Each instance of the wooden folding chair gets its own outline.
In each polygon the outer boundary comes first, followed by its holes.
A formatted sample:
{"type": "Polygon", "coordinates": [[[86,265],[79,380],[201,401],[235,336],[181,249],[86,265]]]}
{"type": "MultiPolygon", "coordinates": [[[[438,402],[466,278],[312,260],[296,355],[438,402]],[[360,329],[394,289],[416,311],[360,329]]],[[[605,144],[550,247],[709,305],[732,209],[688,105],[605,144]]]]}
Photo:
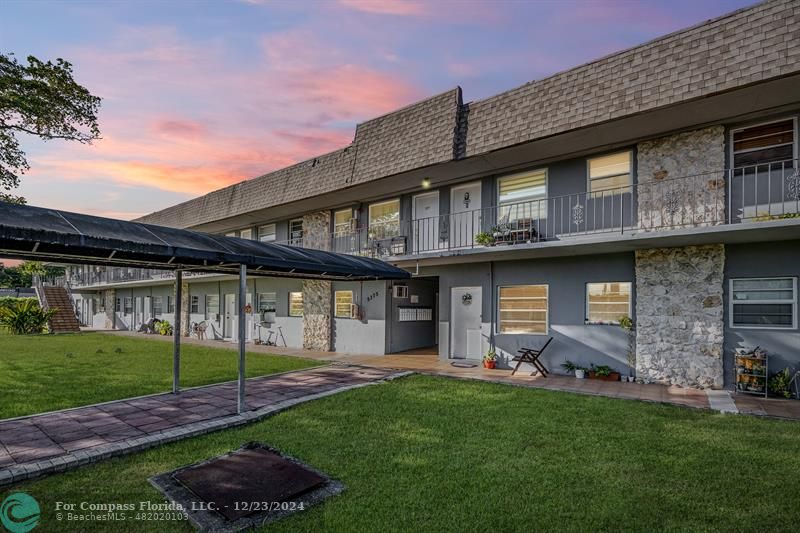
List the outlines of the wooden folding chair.
{"type": "Polygon", "coordinates": [[[537,371],[541,373],[543,377],[547,377],[549,372],[539,359],[541,355],[553,339],[551,336],[540,349],[524,348],[518,351],[519,355],[514,357],[511,361],[517,361],[517,364],[511,374],[513,376],[520,367],[522,363],[529,363],[536,369],[530,374],[532,375],[537,371]]]}

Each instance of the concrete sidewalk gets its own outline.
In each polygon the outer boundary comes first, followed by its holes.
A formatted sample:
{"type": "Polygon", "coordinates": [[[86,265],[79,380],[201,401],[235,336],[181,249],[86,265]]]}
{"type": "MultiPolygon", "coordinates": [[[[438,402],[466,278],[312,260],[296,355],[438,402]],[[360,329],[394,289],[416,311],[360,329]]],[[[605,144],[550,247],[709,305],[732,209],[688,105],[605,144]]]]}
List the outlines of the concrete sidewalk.
{"type": "Polygon", "coordinates": [[[255,421],[296,404],[362,386],[405,375],[392,370],[339,365],[322,367],[248,379],[246,399],[247,412],[237,415],[237,383],[232,382],[188,389],[176,395],[167,393],[0,421],[0,486],[54,472],[65,470],[117,455],[122,455],[154,446],[255,421]]]}

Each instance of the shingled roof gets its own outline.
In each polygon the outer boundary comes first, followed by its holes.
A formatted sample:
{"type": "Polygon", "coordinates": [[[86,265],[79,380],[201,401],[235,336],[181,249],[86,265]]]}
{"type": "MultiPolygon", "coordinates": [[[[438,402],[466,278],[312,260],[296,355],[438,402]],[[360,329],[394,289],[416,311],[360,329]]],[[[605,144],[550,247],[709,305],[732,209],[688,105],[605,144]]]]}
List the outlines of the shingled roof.
{"type": "Polygon", "coordinates": [[[358,125],[353,143],[347,147],[208,194],[138,219],[142,222],[177,227],[189,227],[330,192],[415,169],[477,155],[623,117],[719,93],[758,82],[800,72],[800,3],[795,0],[776,0],[740,10],[477,102],[462,105],[459,87],[358,125]]]}

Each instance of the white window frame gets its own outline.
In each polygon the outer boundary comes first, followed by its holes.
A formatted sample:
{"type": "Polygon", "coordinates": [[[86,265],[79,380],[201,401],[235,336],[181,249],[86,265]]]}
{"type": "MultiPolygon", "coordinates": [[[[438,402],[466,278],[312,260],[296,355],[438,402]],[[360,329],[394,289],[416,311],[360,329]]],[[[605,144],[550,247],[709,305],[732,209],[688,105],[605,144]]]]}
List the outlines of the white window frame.
{"type": "Polygon", "coordinates": [[[237,237],[238,235],[237,231],[229,231],[231,232],[226,232],[225,235],[227,237],[237,237]]]}
{"type": "Polygon", "coordinates": [[[272,242],[276,240],[277,236],[277,228],[275,223],[270,223],[272,224],[268,224],[260,225],[257,229],[257,238],[259,242],[272,242]],[[269,236],[271,235],[271,238],[262,238],[262,229],[271,228],[271,234],[266,234],[269,236]]]}
{"type": "Polygon", "coordinates": [[[127,316],[132,315],[134,310],[133,301],[133,297],[127,296],[129,297],[123,297],[123,315],[127,316]]]}
{"type": "Polygon", "coordinates": [[[288,296],[288,308],[287,313],[289,317],[300,318],[304,316],[302,308],[300,314],[292,314],[292,294],[301,294],[301,302],[305,303],[304,302],[303,291],[289,291],[288,296]]]}
{"type": "Polygon", "coordinates": [[[619,194],[625,194],[632,191],[634,179],[634,167],[633,150],[629,149],[594,155],[586,158],[586,188],[587,194],[591,197],[602,196],[609,191],[617,191],[626,187],[632,188],[630,191],[624,191],[619,194]],[[616,174],[599,178],[593,179],[591,175],[591,168],[590,161],[594,159],[620,154],[627,153],[629,158],[629,183],[625,186],[608,189],[603,189],[596,191],[592,191],[592,182],[598,179],[602,179],[622,175],[624,174],[616,174]]]}
{"type": "Polygon", "coordinates": [[[252,228],[246,228],[239,231],[239,237],[248,240],[252,240],[253,236],[253,232],[252,228]]]}
{"type": "Polygon", "coordinates": [[[591,321],[589,317],[589,286],[593,284],[597,285],[602,284],[611,284],[615,283],[620,284],[628,284],[630,288],[628,296],[628,311],[627,316],[632,317],[633,305],[632,298],[633,300],[633,282],[629,281],[594,281],[585,283],[585,319],[584,321],[585,325],[608,325],[619,326],[619,320],[614,321],[602,322],[591,321]]]}
{"type": "Polygon", "coordinates": [[[368,226],[369,228],[378,227],[385,227],[390,224],[385,222],[372,224],[372,213],[374,208],[393,203],[397,203],[397,220],[392,222],[391,224],[396,224],[398,236],[400,233],[400,219],[402,215],[402,204],[399,197],[383,201],[370,204],[368,207],[367,218],[368,226]]]}
{"type": "Polygon", "coordinates": [[[262,308],[262,296],[264,300],[268,300],[273,302],[273,311],[277,312],[277,291],[265,291],[256,293],[256,312],[265,312],[266,310],[262,308]],[[271,295],[271,298],[266,298],[267,295],[271,295]]]}
{"type": "Polygon", "coordinates": [[[496,194],[497,216],[498,220],[502,217],[501,213],[504,206],[509,205],[515,205],[530,202],[537,201],[538,212],[537,216],[530,218],[536,220],[547,219],[548,215],[549,183],[549,167],[542,167],[500,176],[496,179],[496,194]],[[517,177],[524,174],[535,174],[540,172],[544,172],[544,196],[540,197],[530,196],[527,198],[516,200],[510,203],[502,204],[500,197],[501,182],[506,179],[517,177]]]}
{"type": "Polygon", "coordinates": [[[354,301],[354,290],[335,290],[334,293],[334,318],[352,318],[352,308],[354,301]],[[340,293],[350,293],[350,303],[347,310],[346,314],[342,315],[338,314],[338,308],[337,310],[338,302],[337,300],[340,293]]]}
{"type": "Polygon", "coordinates": [[[162,296],[155,295],[151,297],[151,314],[154,315],[158,314],[163,316],[164,312],[164,302],[162,296]],[[156,313],[156,301],[158,301],[158,307],[160,308],[160,312],[156,313]]]}
{"type": "Polygon", "coordinates": [[[729,281],[728,307],[729,314],[729,327],[732,329],[756,329],[786,331],[796,330],[798,327],[798,278],[795,276],[771,276],[767,277],[757,277],[731,278],[729,281]],[[781,304],[787,304],[788,302],[792,307],[792,326],[743,325],[734,325],[734,304],[754,304],[758,305],[781,304]],[[734,281],[778,280],[779,279],[792,279],[792,300],[742,300],[738,301],[734,299],[734,281]]]}
{"type": "Polygon", "coordinates": [[[190,295],[190,314],[201,314],[200,301],[199,295],[190,295]]]}
{"type": "Polygon", "coordinates": [[[217,316],[222,315],[221,300],[218,294],[206,294],[204,300],[204,320],[217,320],[217,316]],[[214,299],[212,298],[216,298],[216,305],[217,311],[210,316],[209,313],[209,299],[214,299]]]}
{"type": "Polygon", "coordinates": [[[335,236],[340,236],[345,235],[351,232],[353,228],[353,210],[354,209],[350,208],[335,210],[333,214],[333,226],[335,236]],[[348,221],[345,228],[345,223],[337,224],[336,220],[336,216],[342,213],[347,213],[349,216],[348,221]],[[338,226],[342,226],[341,228],[338,226]]]}
{"type": "Polygon", "coordinates": [[[302,244],[304,236],[303,219],[301,218],[296,218],[288,221],[287,230],[289,243],[293,244],[297,243],[302,244]],[[298,237],[293,236],[292,228],[292,224],[299,222],[301,227],[300,232],[300,236],[298,237]]]}
{"type": "Polygon", "coordinates": [[[496,312],[495,335],[526,335],[545,336],[549,335],[549,322],[550,316],[549,283],[522,283],[520,284],[511,284],[499,285],[497,286],[495,307],[496,307],[496,312]],[[545,332],[501,332],[500,304],[501,294],[501,289],[505,288],[520,287],[523,286],[544,286],[546,290],[546,294],[545,298],[547,303],[545,311],[545,332]]]}
{"type": "MultiPolygon", "coordinates": [[[[793,125],[793,137],[794,137],[792,158],[793,162],[798,159],[798,154],[800,151],[800,141],[798,138],[798,120],[796,116],[786,116],[776,119],[760,122],[751,123],[739,126],[735,128],[731,128],[728,133],[729,157],[729,167],[734,169],[734,156],[737,152],[734,149],[734,134],[743,130],[791,120],[793,125]]],[[[780,145],[764,147],[754,149],[749,151],[763,150],[769,148],[780,145]]],[[[740,153],[747,153],[749,150],[745,150],[740,153]]]]}

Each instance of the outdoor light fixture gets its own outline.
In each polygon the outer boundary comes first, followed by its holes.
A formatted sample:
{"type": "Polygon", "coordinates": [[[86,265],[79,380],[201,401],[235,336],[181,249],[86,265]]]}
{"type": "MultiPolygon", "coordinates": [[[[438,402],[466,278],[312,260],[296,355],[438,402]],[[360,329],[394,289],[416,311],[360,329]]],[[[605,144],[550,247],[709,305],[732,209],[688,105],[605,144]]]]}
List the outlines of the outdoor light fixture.
{"type": "Polygon", "coordinates": [[[421,185],[423,189],[427,189],[430,188],[431,184],[430,179],[428,178],[424,178],[421,183],[421,185]]]}

